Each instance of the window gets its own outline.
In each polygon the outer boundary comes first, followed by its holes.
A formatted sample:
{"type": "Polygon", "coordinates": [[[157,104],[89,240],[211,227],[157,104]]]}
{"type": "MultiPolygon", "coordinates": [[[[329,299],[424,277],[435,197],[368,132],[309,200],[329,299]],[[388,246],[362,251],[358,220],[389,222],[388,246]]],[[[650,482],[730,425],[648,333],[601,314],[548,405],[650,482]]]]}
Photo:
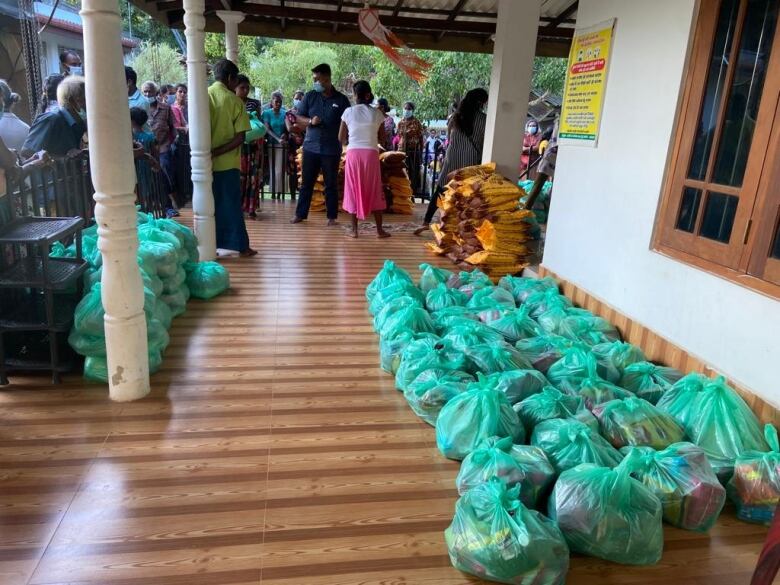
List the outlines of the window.
{"type": "Polygon", "coordinates": [[[777,0],[701,0],[668,176],[658,216],[654,244],[659,251],[780,298],[780,47],[778,27],[780,4],[777,0]]]}

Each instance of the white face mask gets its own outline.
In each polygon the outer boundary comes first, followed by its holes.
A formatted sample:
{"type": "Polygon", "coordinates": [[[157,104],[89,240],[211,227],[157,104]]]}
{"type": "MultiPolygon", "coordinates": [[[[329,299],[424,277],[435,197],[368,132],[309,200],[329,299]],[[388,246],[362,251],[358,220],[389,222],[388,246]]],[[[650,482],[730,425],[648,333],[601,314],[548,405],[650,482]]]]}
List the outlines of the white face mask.
{"type": "Polygon", "coordinates": [[[410,119],[412,118],[414,114],[413,110],[404,110],[403,113],[403,117],[406,119],[410,119]]]}

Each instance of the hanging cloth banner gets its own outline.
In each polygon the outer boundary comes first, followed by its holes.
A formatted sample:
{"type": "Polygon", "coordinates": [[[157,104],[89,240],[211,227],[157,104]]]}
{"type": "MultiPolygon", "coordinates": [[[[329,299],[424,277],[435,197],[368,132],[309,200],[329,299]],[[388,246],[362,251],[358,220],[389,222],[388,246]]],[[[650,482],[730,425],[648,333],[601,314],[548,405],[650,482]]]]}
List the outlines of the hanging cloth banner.
{"type": "Polygon", "coordinates": [[[377,10],[370,8],[364,8],[359,13],[359,27],[362,33],[367,37],[400,69],[409,77],[421,84],[427,80],[428,74],[432,64],[417,56],[398,36],[381,24],[377,10]]]}

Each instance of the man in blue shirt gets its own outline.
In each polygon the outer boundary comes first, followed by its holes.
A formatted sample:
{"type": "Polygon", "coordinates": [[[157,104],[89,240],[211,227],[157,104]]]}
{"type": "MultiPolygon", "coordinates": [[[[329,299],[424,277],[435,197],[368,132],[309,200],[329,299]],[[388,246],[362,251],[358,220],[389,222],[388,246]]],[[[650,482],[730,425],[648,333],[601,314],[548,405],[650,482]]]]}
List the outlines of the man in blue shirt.
{"type": "Polygon", "coordinates": [[[327,64],[321,64],[312,69],[314,88],[305,95],[296,115],[296,125],[307,132],[303,143],[302,180],[296,212],[290,223],[296,224],[305,220],[308,216],[314,187],[318,174],[322,172],[325,184],[325,192],[328,226],[335,225],[338,212],[338,171],[342,148],[338,136],[342,114],[351,105],[347,97],[335,89],[331,82],[331,67],[327,64]]]}
{"type": "MultiPolygon", "coordinates": [[[[128,103],[130,108],[137,107],[143,109],[149,116],[150,112],[150,101],[137,87],[137,74],[131,67],[125,66],[126,81],[128,90],[128,103]]],[[[148,125],[145,125],[145,130],[149,131],[148,125]]]]}
{"type": "Polygon", "coordinates": [[[39,151],[44,150],[54,157],[62,157],[80,152],[81,141],[86,129],[86,115],[85,110],[86,104],[84,78],[79,76],[69,75],[58,85],[57,92],[59,107],[50,109],[36,117],[21,150],[21,154],[25,157],[30,156],[39,151]]]}

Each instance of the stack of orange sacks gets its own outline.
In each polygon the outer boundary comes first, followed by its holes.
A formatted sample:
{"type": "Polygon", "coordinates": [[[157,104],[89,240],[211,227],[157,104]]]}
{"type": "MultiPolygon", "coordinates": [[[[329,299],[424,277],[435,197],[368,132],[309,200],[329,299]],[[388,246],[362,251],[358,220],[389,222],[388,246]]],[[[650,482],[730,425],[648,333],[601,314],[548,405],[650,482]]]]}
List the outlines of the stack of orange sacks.
{"type": "MultiPolygon", "coordinates": [[[[318,176],[313,189],[310,211],[319,212],[325,212],[326,210],[324,177],[321,172],[318,176]]],[[[344,187],[344,176],[345,156],[345,152],[341,157],[339,168],[338,182],[339,196],[339,205],[341,209],[343,201],[344,187]]],[[[296,158],[298,177],[298,186],[302,185],[302,162],[303,150],[300,148],[296,158]]]]}
{"type": "Polygon", "coordinates": [[[529,219],[534,214],[518,208],[519,199],[524,195],[523,191],[495,171],[495,163],[463,168],[451,174],[450,179],[439,205],[441,212],[441,222],[431,226],[436,240],[427,246],[438,255],[445,255],[457,264],[478,267],[494,279],[505,275],[518,273],[527,265],[532,252],[526,244],[531,240],[529,219]]]}
{"type": "Polygon", "coordinates": [[[386,199],[388,212],[407,215],[412,215],[414,206],[412,187],[406,169],[406,156],[404,152],[389,151],[380,154],[382,181],[386,199]]]}

